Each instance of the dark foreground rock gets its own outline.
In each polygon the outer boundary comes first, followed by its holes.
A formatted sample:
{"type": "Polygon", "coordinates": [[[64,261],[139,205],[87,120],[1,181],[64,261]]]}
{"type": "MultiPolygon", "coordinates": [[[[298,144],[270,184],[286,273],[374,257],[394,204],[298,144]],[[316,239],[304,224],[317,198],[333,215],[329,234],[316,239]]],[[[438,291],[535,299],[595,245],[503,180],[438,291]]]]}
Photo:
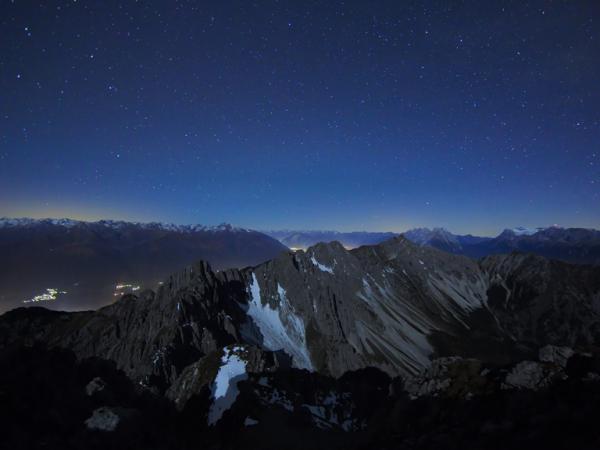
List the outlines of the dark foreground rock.
{"type": "MultiPolygon", "coordinates": [[[[600,401],[600,382],[586,379],[600,364],[596,357],[578,355],[570,358],[565,369],[566,378],[540,390],[520,389],[505,390],[500,387],[501,377],[512,368],[496,368],[482,375],[487,381],[487,391],[466,397],[460,390],[445,390],[411,399],[402,382],[374,368],[351,372],[337,379],[303,370],[289,369],[251,374],[239,383],[238,397],[214,427],[206,424],[211,406],[209,389],[201,391],[190,398],[183,409],[178,410],[173,403],[136,385],[111,363],[95,359],[77,360],[71,351],[30,347],[3,351],[0,356],[0,421],[3,425],[0,448],[19,449],[236,449],[502,449],[510,448],[595,449],[600,443],[600,431],[597,426],[597,406],[600,401]],[[100,399],[86,394],[86,386],[99,375],[106,382],[100,399]],[[90,419],[95,417],[94,423],[102,426],[90,426],[90,419]]],[[[474,362],[451,367],[453,383],[467,379],[473,372],[474,362]]]]}

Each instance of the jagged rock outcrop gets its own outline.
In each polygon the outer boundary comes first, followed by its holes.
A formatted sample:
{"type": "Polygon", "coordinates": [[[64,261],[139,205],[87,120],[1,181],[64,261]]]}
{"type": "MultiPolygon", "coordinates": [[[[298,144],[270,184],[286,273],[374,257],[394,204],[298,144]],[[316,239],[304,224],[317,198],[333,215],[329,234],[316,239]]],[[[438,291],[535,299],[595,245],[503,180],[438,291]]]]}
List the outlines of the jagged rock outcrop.
{"type": "MultiPolygon", "coordinates": [[[[242,369],[244,374],[253,373],[266,373],[274,371],[280,368],[290,366],[290,360],[283,352],[266,352],[255,347],[245,346],[230,346],[214,352],[187,366],[178,378],[174,381],[166,392],[166,397],[172,400],[177,408],[183,408],[188,400],[193,396],[201,393],[203,389],[211,390],[211,396],[215,398],[216,380],[222,371],[223,395],[224,397],[230,389],[235,390],[234,385],[227,380],[227,374],[231,375],[234,371],[227,365],[235,360],[242,369]]],[[[241,369],[239,374],[233,376],[232,378],[242,374],[241,369]]]]}
{"type": "MultiPolygon", "coordinates": [[[[367,246],[348,251],[340,243],[319,244],[304,251],[288,252],[259,266],[216,272],[206,263],[198,263],[171,277],[157,290],[128,296],[98,311],[68,314],[37,309],[11,311],[0,319],[0,347],[18,343],[42,342],[49,347],[71,348],[79,358],[101,357],[112,361],[140,386],[166,394],[180,404],[212,382],[227,361],[223,361],[223,349],[235,346],[246,349],[246,358],[262,370],[281,366],[285,358],[292,367],[340,378],[346,372],[374,366],[391,376],[415,377],[436,367],[431,362],[439,357],[456,356],[465,357],[473,380],[478,377],[472,358],[488,363],[508,364],[535,357],[539,348],[547,344],[576,347],[597,343],[600,335],[600,268],[575,266],[520,254],[488,257],[480,262],[416,245],[399,236],[375,246],[367,246]]],[[[446,381],[439,379],[430,386],[416,385],[415,392],[436,392],[446,381]]],[[[536,379],[537,368],[527,366],[514,373],[536,379]]],[[[469,390],[451,380],[451,384],[467,396],[469,390]]]]}
{"type": "Polygon", "coordinates": [[[534,361],[522,361],[515,366],[506,377],[505,381],[502,386],[503,389],[524,389],[537,390],[549,387],[558,379],[564,379],[566,376],[562,370],[554,366],[534,361]]]}
{"type": "MultiPolygon", "coordinates": [[[[502,389],[523,389],[538,390],[547,388],[559,380],[564,380],[568,378],[567,371],[568,364],[571,357],[577,354],[571,347],[564,346],[547,345],[539,349],[538,356],[539,361],[522,361],[515,365],[506,376],[505,380],[502,384],[502,389]]],[[[590,358],[585,355],[579,355],[586,359],[590,358]]]]}
{"type": "Polygon", "coordinates": [[[485,395],[500,390],[526,390],[537,391],[548,388],[557,382],[568,378],[568,371],[577,378],[585,380],[594,379],[593,372],[589,371],[593,366],[593,361],[597,361],[596,357],[586,352],[577,352],[568,347],[547,345],[539,349],[538,356],[538,361],[528,360],[520,361],[508,366],[497,366],[493,364],[486,364],[482,361],[477,359],[456,357],[435,358],[429,367],[417,375],[408,377],[404,380],[403,389],[414,399],[425,396],[469,399],[476,395],[485,395]],[[573,355],[579,361],[573,365],[568,362],[573,355]]]}
{"type": "Polygon", "coordinates": [[[486,376],[489,370],[484,369],[481,361],[474,359],[466,359],[459,357],[447,357],[433,360],[431,366],[418,375],[406,379],[404,387],[412,398],[417,398],[423,396],[444,396],[468,399],[477,394],[483,394],[491,389],[491,381],[486,376]]]}
{"type": "Polygon", "coordinates": [[[539,351],[539,360],[545,362],[552,363],[562,368],[566,368],[568,363],[569,358],[575,354],[574,350],[569,347],[565,346],[560,346],[549,345],[542,347],[539,351]]]}

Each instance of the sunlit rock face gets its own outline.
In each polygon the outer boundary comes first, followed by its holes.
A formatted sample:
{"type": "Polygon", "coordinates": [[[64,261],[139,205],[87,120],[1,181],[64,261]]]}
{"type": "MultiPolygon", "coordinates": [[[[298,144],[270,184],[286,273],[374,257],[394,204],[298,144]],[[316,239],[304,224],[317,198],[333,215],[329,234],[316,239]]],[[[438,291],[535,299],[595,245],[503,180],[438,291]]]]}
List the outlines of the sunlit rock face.
{"type": "MultiPolygon", "coordinates": [[[[128,296],[96,312],[56,313],[41,309],[17,310],[7,314],[0,320],[0,345],[36,341],[73,350],[81,358],[95,356],[111,360],[141,387],[166,395],[182,406],[193,393],[231,400],[230,394],[220,396],[213,392],[222,367],[243,365],[246,374],[288,367],[334,377],[366,367],[374,367],[391,376],[414,377],[431,370],[433,360],[443,357],[475,358],[485,363],[511,364],[537,356],[538,349],[548,344],[575,347],[598,342],[600,331],[600,269],[586,266],[575,266],[524,255],[495,256],[479,261],[416,245],[400,236],[377,245],[348,250],[338,243],[319,244],[304,251],[287,252],[259,266],[215,272],[207,263],[198,263],[171,276],[156,290],[128,296]],[[240,364],[231,363],[237,357],[240,364]]],[[[566,359],[565,350],[545,351],[544,358],[566,359]]],[[[429,391],[427,386],[414,389],[429,391]]]]}

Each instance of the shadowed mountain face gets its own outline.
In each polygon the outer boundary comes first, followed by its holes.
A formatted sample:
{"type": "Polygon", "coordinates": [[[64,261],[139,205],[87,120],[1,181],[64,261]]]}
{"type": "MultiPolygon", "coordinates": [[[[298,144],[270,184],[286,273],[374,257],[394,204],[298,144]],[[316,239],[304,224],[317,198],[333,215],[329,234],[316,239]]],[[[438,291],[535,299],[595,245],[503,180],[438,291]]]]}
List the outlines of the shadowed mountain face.
{"type": "Polygon", "coordinates": [[[2,219],[0,223],[0,312],[19,306],[23,306],[23,302],[46,293],[48,288],[57,290],[54,301],[48,295],[37,304],[56,309],[94,309],[112,302],[122,294],[133,289],[153,288],[171,273],[200,259],[208,261],[217,269],[254,265],[274,257],[287,248],[275,240],[259,232],[234,228],[228,225],[211,228],[196,226],[178,226],[105,221],[92,223],[67,220],[16,220],[2,219]],[[114,288],[119,284],[126,285],[119,289],[114,288]]]}

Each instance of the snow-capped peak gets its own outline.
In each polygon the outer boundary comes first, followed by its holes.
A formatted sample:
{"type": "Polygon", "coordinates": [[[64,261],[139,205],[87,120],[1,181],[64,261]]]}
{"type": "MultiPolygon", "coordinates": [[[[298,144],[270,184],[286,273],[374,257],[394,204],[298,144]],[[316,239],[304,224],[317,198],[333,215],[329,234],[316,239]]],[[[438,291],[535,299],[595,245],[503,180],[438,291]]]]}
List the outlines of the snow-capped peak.
{"type": "Polygon", "coordinates": [[[182,233],[203,232],[249,232],[249,229],[234,227],[232,225],[224,223],[216,226],[209,226],[197,224],[185,225],[180,225],[169,223],[153,222],[147,223],[110,220],[102,220],[94,222],[89,222],[64,218],[58,219],[6,218],[0,218],[0,228],[7,228],[30,227],[42,225],[49,225],[67,228],[72,228],[78,226],[99,226],[117,230],[129,227],[136,227],[144,229],[151,229],[178,232],[182,233]]]}
{"type": "Polygon", "coordinates": [[[517,236],[530,236],[536,233],[545,229],[544,227],[530,228],[519,226],[520,227],[516,227],[509,230],[510,231],[517,236]]]}

